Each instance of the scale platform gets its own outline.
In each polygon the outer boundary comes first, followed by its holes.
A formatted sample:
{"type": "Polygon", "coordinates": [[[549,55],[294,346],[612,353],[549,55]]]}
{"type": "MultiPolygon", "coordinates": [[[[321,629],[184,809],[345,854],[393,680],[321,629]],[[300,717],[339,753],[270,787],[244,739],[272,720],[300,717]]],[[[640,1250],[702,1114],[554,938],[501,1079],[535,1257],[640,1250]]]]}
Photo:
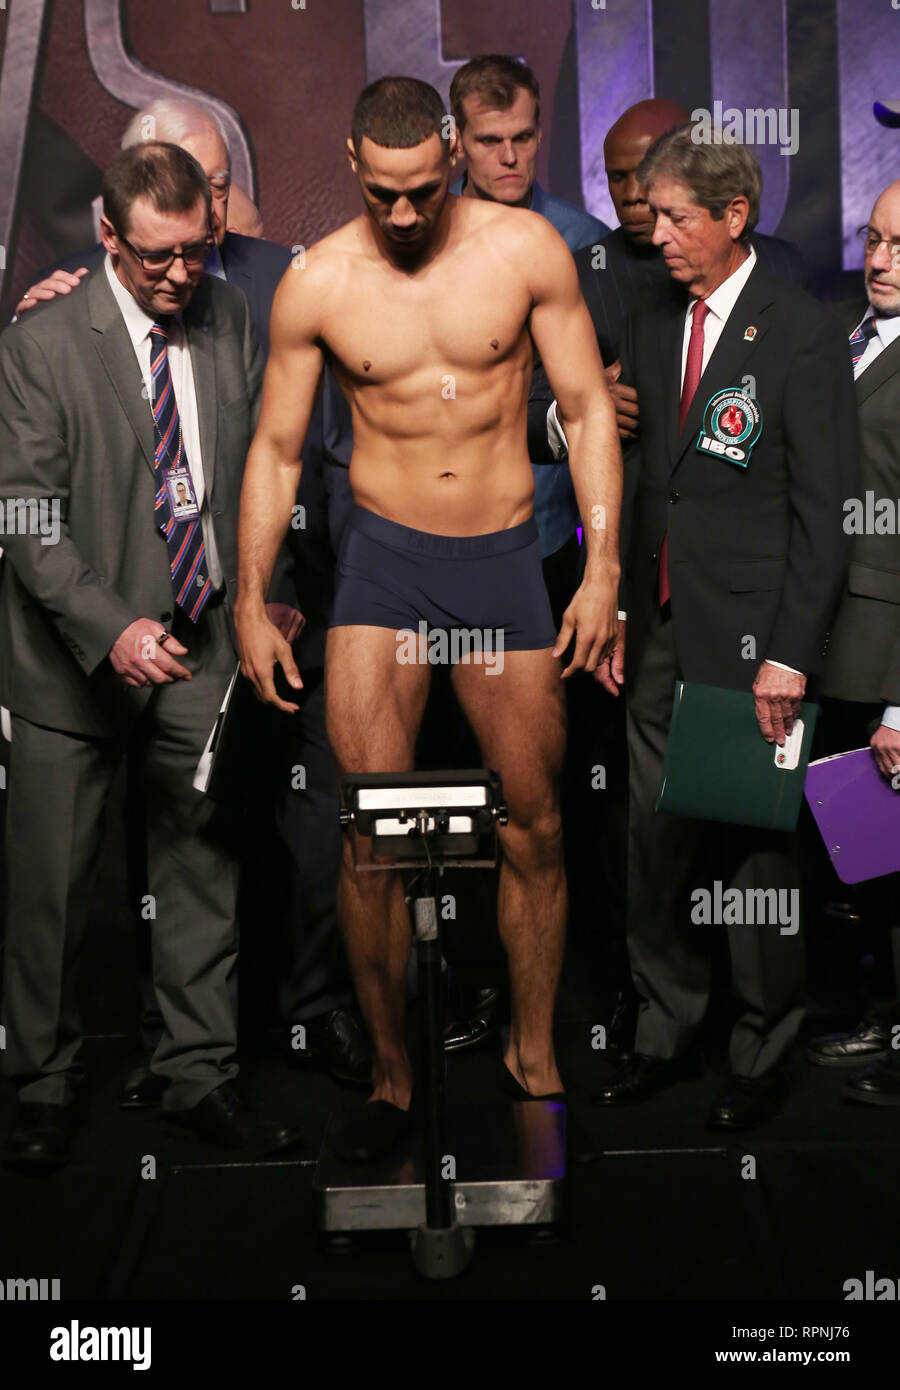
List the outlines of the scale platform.
{"type": "MultiPolygon", "coordinates": [[[[456,1177],[453,1187],[456,1220],[460,1226],[550,1225],[562,1220],[566,1169],[566,1107],[560,1102],[491,1101],[450,1104],[447,1108],[447,1154],[455,1160],[456,1177]]],[[[379,1163],[362,1167],[343,1162],[331,1149],[331,1134],[343,1124],[344,1116],[331,1115],[312,1184],[320,1203],[320,1228],[327,1232],[414,1229],[426,1221],[426,1204],[419,1132],[379,1163]]]]}

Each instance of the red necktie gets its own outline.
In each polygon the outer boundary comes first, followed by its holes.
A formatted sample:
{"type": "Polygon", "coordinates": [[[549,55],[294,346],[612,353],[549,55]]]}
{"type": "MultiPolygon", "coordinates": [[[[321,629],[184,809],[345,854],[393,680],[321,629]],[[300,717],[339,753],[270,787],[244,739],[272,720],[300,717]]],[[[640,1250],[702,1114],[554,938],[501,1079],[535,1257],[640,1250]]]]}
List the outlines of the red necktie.
{"type": "MultiPolygon", "coordinates": [[[[682,428],[702,374],[704,343],[704,321],[708,313],[708,307],[705,301],[697,300],[692,308],[692,324],[681,396],[679,415],[679,433],[682,428]]],[[[667,534],[663,539],[660,553],[659,576],[659,602],[662,607],[669,599],[670,595],[667,556],[667,534]]]]}

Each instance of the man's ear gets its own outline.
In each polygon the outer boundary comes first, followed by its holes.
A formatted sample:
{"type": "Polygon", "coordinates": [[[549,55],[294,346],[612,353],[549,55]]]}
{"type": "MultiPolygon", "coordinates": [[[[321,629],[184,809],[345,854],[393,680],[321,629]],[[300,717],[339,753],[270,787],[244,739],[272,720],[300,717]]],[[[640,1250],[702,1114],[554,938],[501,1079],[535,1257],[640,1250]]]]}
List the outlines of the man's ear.
{"type": "Polygon", "coordinates": [[[100,220],[100,229],[101,241],[106,251],[114,254],[118,254],[118,246],[115,238],[116,234],[112,224],[106,216],[101,213],[100,220]]]}
{"type": "Polygon", "coordinates": [[[358,159],[352,137],[347,137],[347,149],[350,166],[353,173],[357,174],[359,170],[358,159]]]}
{"type": "Polygon", "coordinates": [[[726,214],[728,218],[730,236],[734,241],[738,240],[745,227],[749,213],[749,200],[743,195],[738,195],[729,202],[726,214]]]}

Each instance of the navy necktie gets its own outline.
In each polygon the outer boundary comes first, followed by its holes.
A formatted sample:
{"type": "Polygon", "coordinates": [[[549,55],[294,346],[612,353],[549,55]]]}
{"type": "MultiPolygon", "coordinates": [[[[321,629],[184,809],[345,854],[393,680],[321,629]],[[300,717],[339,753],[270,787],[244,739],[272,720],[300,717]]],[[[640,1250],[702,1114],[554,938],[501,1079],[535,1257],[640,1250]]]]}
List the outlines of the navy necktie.
{"type": "Polygon", "coordinates": [[[856,329],[849,339],[852,366],[854,369],[866,351],[869,342],[877,333],[876,319],[873,315],[864,320],[862,324],[856,329]]]}
{"type": "Polygon", "coordinates": [[[163,317],[151,326],[151,349],[152,407],[155,444],[154,464],[157,475],[157,489],[154,507],[156,523],[166,538],[175,601],[193,623],[197,621],[210,596],[211,589],[200,517],[179,521],[174,517],[163,470],[188,466],[168,358],[169,317],[163,317]]]}

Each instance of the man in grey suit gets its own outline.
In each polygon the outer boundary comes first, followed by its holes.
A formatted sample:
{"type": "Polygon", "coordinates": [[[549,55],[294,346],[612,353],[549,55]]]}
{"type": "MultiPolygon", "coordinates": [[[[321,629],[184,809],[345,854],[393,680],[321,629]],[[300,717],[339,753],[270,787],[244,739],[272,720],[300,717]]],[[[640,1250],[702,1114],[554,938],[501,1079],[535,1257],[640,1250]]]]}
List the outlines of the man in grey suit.
{"type": "Polygon", "coordinates": [[[0,341],[0,502],[22,521],[58,507],[58,544],[25,523],[7,534],[0,597],[0,700],[13,714],[6,853],[9,883],[3,1013],[7,1042],[4,1068],[18,1088],[18,1118],[3,1158],[18,1167],[44,1172],[67,1161],[83,1074],[76,983],[106,802],[117,766],[128,748],[140,747],[144,765],[155,986],[164,1024],[152,1069],[169,1080],[163,1111],[171,1126],[251,1155],[272,1152],[298,1142],[291,1129],[255,1120],[236,1094],[236,861],[214,806],[192,788],[193,775],[235,665],[230,610],[236,575],[236,523],[243,464],[257,416],[262,362],[243,294],[202,273],[210,236],[211,194],[204,171],[191,155],[171,144],[146,143],[120,153],[103,179],[105,263],[77,294],[60,298],[7,330],[0,341]],[[189,478],[195,504],[190,517],[176,518],[168,497],[178,478],[189,478]]]}
{"type": "MultiPolygon", "coordinates": [[[[896,785],[900,762],[900,545],[896,526],[900,495],[900,184],[897,180],[881,193],[861,234],[865,250],[865,296],[848,305],[844,314],[855,378],[862,451],[859,495],[845,503],[845,529],[852,537],[848,574],[832,630],[823,686],[826,754],[872,744],[881,773],[896,785]],[[884,525],[884,500],[894,525],[884,525]]],[[[851,1075],[844,1092],[846,1099],[875,1104],[900,1104],[900,912],[898,908],[899,875],[889,875],[862,886],[864,916],[890,929],[895,983],[894,999],[873,1008],[853,1031],[813,1039],[806,1056],[817,1065],[840,1067],[866,1066],[851,1075]]]]}

